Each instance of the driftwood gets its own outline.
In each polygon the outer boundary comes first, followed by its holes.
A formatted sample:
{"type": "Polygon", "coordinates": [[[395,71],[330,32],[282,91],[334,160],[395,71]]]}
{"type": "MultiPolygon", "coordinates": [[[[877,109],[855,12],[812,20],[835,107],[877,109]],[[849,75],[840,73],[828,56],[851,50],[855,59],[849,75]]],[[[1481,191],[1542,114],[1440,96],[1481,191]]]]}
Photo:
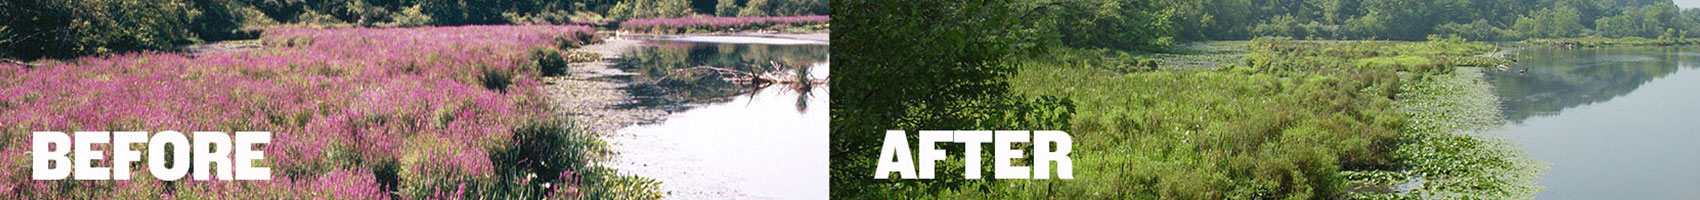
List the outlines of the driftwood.
{"type": "Polygon", "coordinates": [[[8,64],[13,64],[17,65],[24,66],[27,68],[32,68],[39,67],[39,65],[32,64],[15,60],[9,59],[0,59],[0,63],[1,62],[8,64]]]}
{"type": "MultiPolygon", "coordinates": [[[[800,81],[788,78],[785,74],[772,73],[764,74],[759,74],[737,70],[710,66],[698,66],[696,67],[677,69],[671,73],[681,73],[689,71],[711,71],[721,75],[723,80],[734,83],[741,84],[761,85],[778,84],[798,84],[802,82],[800,81]]],[[[824,80],[812,80],[807,80],[809,84],[826,84],[824,80]]],[[[774,61],[769,63],[775,66],[780,66],[774,61]]]]}

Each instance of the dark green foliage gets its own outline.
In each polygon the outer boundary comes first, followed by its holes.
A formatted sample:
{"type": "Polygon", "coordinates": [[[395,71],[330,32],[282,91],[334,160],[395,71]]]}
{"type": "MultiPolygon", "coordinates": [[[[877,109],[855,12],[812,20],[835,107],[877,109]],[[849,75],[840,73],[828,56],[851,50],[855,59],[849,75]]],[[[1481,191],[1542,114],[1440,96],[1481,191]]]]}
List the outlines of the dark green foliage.
{"type": "Polygon", "coordinates": [[[432,17],[432,23],[438,25],[486,24],[492,24],[507,23],[501,14],[502,9],[507,8],[501,5],[499,0],[420,0],[419,5],[424,13],[432,17]]]}
{"type": "Polygon", "coordinates": [[[1166,48],[1175,43],[1171,19],[1173,14],[1159,9],[1154,1],[1114,0],[1067,2],[1043,5],[1038,8],[1051,14],[1047,20],[1055,22],[1055,32],[1060,34],[1061,43],[1070,47],[1089,48],[1108,48],[1129,50],[1136,49],[1153,50],[1166,48]]]}
{"type": "Polygon", "coordinates": [[[8,45],[0,46],[0,57],[27,59],[44,58],[65,58],[77,56],[152,49],[165,49],[194,40],[191,30],[210,32],[228,32],[219,28],[234,28],[214,26],[201,28],[191,27],[201,12],[190,2],[170,0],[104,1],[19,0],[6,2],[4,6],[0,6],[0,27],[6,27],[0,35],[7,35],[8,45]]]}
{"type": "MultiPolygon", "coordinates": [[[[1033,42],[1025,39],[1041,36],[1032,31],[1034,16],[1022,14],[1046,8],[1025,8],[1016,2],[995,1],[832,0],[835,26],[832,49],[833,63],[836,67],[831,75],[831,159],[831,195],[836,198],[867,199],[918,198],[937,192],[957,190],[969,182],[959,176],[926,181],[876,180],[871,178],[884,130],[993,130],[1016,129],[1064,130],[1074,111],[1071,101],[1062,99],[1023,97],[1009,94],[1007,79],[1016,69],[1002,60],[1033,42]]],[[[941,174],[961,174],[961,168],[942,167],[941,174]]],[[[959,145],[944,148],[962,149],[959,145]]]]}
{"type": "Polygon", "coordinates": [[[237,13],[240,5],[232,0],[195,0],[191,2],[197,11],[200,11],[200,15],[193,17],[190,23],[190,32],[194,33],[197,37],[203,40],[251,39],[259,36],[258,31],[242,31],[241,29],[243,24],[246,20],[244,15],[237,13]]]}
{"type": "Polygon", "coordinates": [[[1611,37],[1638,37],[1651,38],[1658,37],[1668,29],[1683,29],[1696,26],[1691,18],[1682,18],[1677,7],[1669,3],[1660,3],[1638,8],[1626,8],[1618,15],[1598,19],[1595,23],[1600,36],[1611,37]]]}
{"type": "Polygon", "coordinates": [[[1531,12],[1531,16],[1519,17],[1513,29],[1522,33],[1524,37],[1535,38],[1553,38],[1574,37],[1582,32],[1583,27],[1580,23],[1580,13],[1573,8],[1565,6],[1561,6],[1556,9],[1544,9],[1535,12],[1531,12]]]}

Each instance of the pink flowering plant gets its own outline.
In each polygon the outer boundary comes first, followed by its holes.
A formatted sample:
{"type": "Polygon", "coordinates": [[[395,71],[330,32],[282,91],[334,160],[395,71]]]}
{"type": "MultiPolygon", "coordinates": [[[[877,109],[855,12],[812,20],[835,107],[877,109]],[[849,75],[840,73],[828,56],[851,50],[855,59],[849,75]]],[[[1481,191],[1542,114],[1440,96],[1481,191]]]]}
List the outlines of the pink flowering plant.
{"type": "Polygon", "coordinates": [[[798,29],[826,29],[831,17],[824,15],[808,15],[806,16],[782,16],[760,17],[708,17],[686,18],[636,19],[623,21],[619,25],[621,30],[634,32],[658,34],[671,34],[695,32],[727,32],[761,30],[798,29]]]}
{"type": "Polygon", "coordinates": [[[143,52],[73,59],[39,66],[0,65],[0,164],[0,199],[108,199],[112,198],[361,199],[561,198],[566,199],[655,198],[654,181],[617,175],[612,170],[589,164],[607,153],[596,135],[578,128],[551,108],[540,90],[539,78],[547,75],[538,60],[560,55],[561,48],[596,42],[593,29],[583,26],[463,26],[459,27],[327,29],[281,28],[265,30],[260,49],[190,54],[143,52]],[[161,180],[150,177],[143,162],[133,163],[132,181],[36,181],[30,179],[30,131],[168,131],[273,131],[274,137],[263,147],[265,159],[255,165],[272,168],[271,181],[161,180]]]}

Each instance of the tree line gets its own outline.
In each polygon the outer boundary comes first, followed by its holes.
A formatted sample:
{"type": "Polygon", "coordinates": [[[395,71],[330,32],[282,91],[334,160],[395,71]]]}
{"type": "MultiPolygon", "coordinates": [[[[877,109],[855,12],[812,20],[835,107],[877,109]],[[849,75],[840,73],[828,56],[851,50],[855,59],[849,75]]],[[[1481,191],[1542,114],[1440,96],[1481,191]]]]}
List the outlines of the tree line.
{"type": "Polygon", "coordinates": [[[1700,9],[1681,9],[1669,0],[1219,0],[1036,0],[1017,7],[1045,14],[1028,22],[1050,25],[1037,27],[1061,33],[1056,42],[1076,47],[1131,49],[1162,49],[1176,42],[1214,40],[1244,40],[1262,36],[1281,36],[1302,39],[1395,40],[1424,40],[1428,34],[1455,35],[1472,40],[1487,41],[1519,40],[1532,38],[1611,37],[1678,38],[1689,32],[1700,32],[1700,9]]]}
{"type": "Polygon", "coordinates": [[[164,50],[179,45],[205,41],[256,37],[258,32],[241,30],[247,26],[277,24],[346,24],[358,26],[404,27],[434,25],[497,24],[532,24],[603,23],[625,19],[698,16],[776,16],[829,14],[827,0],[132,0],[110,1],[44,0],[0,0],[0,57],[17,59],[60,58],[139,50],[164,50]]]}

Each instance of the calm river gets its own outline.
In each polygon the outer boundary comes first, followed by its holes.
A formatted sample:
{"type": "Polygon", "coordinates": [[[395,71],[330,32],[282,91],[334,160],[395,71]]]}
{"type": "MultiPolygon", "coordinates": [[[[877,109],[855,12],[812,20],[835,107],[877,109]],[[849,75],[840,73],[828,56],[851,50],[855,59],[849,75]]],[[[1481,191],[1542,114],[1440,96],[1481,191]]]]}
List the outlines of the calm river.
{"type": "Polygon", "coordinates": [[[617,153],[615,167],[638,176],[656,179],[668,199],[818,199],[828,195],[828,89],[823,81],[817,84],[774,84],[763,87],[721,80],[713,74],[734,71],[762,74],[776,74],[789,80],[826,78],[829,70],[827,46],[824,42],[782,39],[739,37],[682,37],[650,41],[628,53],[618,67],[635,74],[627,90],[637,98],[630,106],[664,110],[671,114],[659,122],[631,126],[617,130],[618,137],[611,138],[612,147],[617,153]]]}
{"type": "Polygon", "coordinates": [[[1552,164],[1537,182],[1545,188],[1536,199],[1700,199],[1700,47],[1672,48],[1643,48],[1566,49],[1538,48],[1519,52],[1520,61],[1515,68],[1529,67],[1527,75],[1514,72],[1490,72],[1488,79],[1500,97],[1507,124],[1504,130],[1494,131],[1516,140],[1533,158],[1552,164]]]}

